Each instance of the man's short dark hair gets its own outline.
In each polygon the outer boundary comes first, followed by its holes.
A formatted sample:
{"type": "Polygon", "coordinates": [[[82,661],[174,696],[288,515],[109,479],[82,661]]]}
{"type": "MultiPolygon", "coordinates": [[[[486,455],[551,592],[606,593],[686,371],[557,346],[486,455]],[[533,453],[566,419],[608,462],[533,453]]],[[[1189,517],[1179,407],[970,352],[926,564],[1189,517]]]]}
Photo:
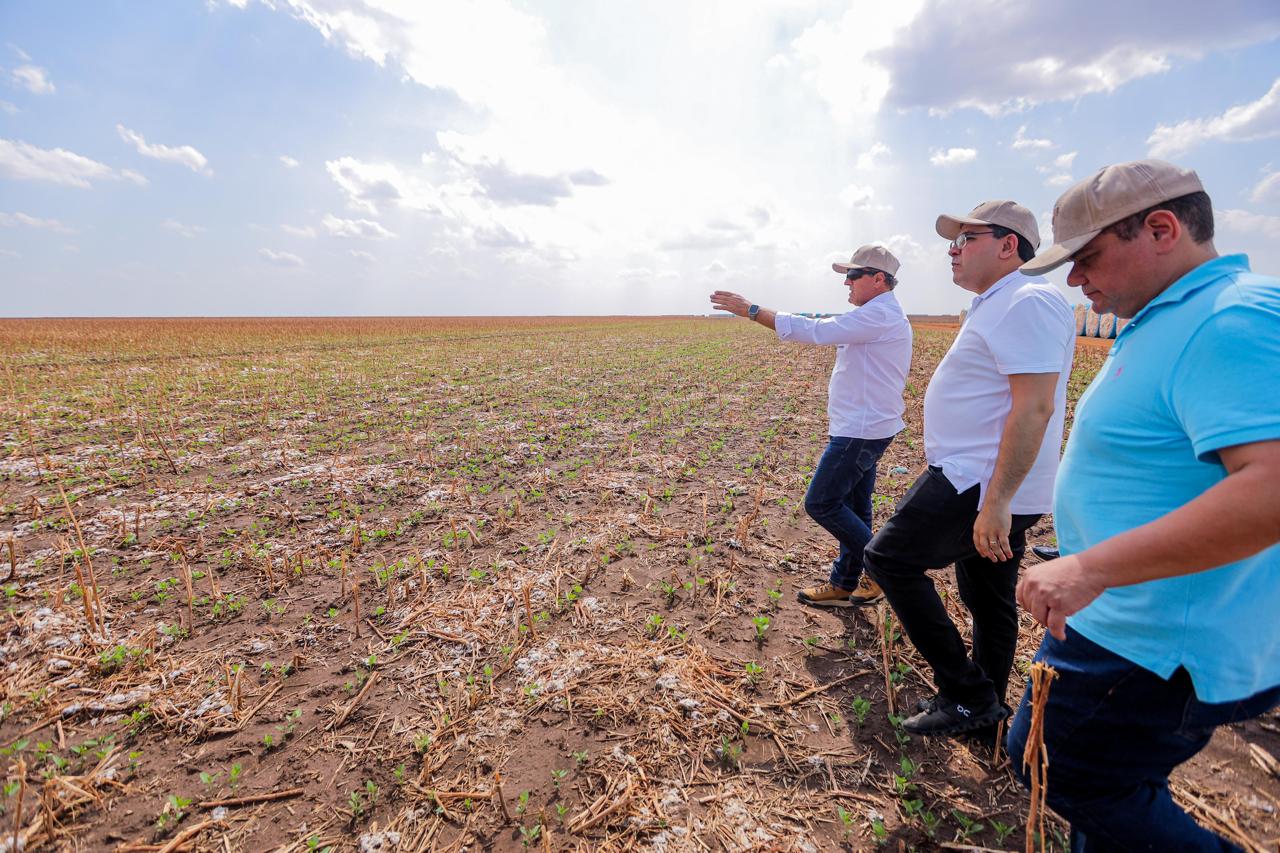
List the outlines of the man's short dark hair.
{"type": "Polygon", "coordinates": [[[889,290],[893,290],[897,286],[897,281],[895,276],[887,272],[879,271],[883,274],[885,283],[889,290]]]}
{"type": "Polygon", "coordinates": [[[1036,250],[1025,237],[1013,230],[1005,227],[992,224],[990,226],[994,239],[1001,240],[1010,235],[1016,236],[1018,240],[1017,244],[1018,258],[1024,263],[1031,260],[1035,255],[1036,250]]]}
{"type": "Polygon", "coordinates": [[[1160,203],[1118,221],[1103,230],[1112,233],[1122,241],[1128,242],[1135,239],[1150,214],[1159,210],[1166,210],[1172,213],[1186,229],[1195,243],[1204,243],[1212,240],[1214,236],[1214,222],[1210,197],[1202,190],[1160,203]]]}

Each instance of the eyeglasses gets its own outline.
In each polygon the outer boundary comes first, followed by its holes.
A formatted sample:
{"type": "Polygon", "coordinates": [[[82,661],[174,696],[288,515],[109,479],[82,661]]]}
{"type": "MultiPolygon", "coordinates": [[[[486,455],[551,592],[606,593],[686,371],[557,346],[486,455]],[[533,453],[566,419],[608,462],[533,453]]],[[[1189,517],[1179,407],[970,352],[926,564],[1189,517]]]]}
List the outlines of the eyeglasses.
{"type": "Polygon", "coordinates": [[[962,232],[955,239],[950,242],[950,249],[958,251],[963,249],[967,242],[975,237],[985,235],[990,235],[994,233],[993,231],[980,231],[978,232],[962,232]]]}
{"type": "Polygon", "coordinates": [[[870,269],[851,269],[846,274],[846,281],[853,281],[864,276],[874,276],[878,271],[870,269]]]}

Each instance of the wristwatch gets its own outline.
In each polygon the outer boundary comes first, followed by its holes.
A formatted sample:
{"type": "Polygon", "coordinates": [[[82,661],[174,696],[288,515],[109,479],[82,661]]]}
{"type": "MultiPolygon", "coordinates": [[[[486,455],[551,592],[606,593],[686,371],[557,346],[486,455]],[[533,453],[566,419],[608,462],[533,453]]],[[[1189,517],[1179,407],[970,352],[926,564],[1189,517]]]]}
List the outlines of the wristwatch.
{"type": "Polygon", "coordinates": [[[756,304],[753,304],[749,307],[747,315],[750,320],[755,320],[760,310],[760,306],[756,304]]]}

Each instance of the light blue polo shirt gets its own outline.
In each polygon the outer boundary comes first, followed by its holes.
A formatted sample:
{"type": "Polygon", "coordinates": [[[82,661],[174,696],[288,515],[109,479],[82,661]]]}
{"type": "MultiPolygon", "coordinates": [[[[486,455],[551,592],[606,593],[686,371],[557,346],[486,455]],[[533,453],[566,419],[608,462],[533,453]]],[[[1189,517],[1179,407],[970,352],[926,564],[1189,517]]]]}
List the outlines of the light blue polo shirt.
{"type": "MultiPolygon", "coordinates": [[[[1186,274],[1149,303],[1120,332],[1102,368],[1078,404],[1055,489],[1054,516],[1061,552],[1070,555],[1161,517],[1191,501],[1227,476],[1215,451],[1225,447],[1280,438],[1280,279],[1250,273],[1246,255],[1216,257],[1186,274]]],[[[1112,588],[1066,622],[1094,642],[1166,679],[1185,666],[1201,701],[1214,703],[1238,700],[1280,683],[1280,544],[1239,562],[1189,575],[1112,588]]]]}

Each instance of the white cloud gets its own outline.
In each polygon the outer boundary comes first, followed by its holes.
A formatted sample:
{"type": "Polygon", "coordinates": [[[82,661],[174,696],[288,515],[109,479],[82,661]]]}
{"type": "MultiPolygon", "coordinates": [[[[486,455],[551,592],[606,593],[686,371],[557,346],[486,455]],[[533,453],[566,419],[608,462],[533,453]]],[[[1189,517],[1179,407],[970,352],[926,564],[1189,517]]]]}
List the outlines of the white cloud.
{"type": "Polygon", "coordinates": [[[116,129],[122,139],[134,145],[139,154],[151,158],[183,165],[195,172],[210,176],[214,173],[208,167],[207,158],[195,148],[189,145],[173,147],[159,144],[148,144],[140,133],[118,124],[116,129]]]}
{"type": "Polygon", "coordinates": [[[1241,232],[1253,232],[1260,233],[1271,239],[1280,239],[1280,216],[1274,216],[1259,214],[1237,209],[1227,209],[1215,212],[1215,218],[1218,224],[1226,229],[1241,232]]]}
{"type": "Polygon", "coordinates": [[[902,263],[922,260],[927,256],[922,245],[909,234],[902,233],[893,235],[882,242],[902,263]]]}
{"type": "Polygon", "coordinates": [[[839,201],[844,205],[856,209],[866,209],[871,207],[874,200],[875,192],[873,188],[851,184],[843,189],[838,196],[839,201]]]}
{"type": "Polygon", "coordinates": [[[945,150],[937,149],[932,152],[930,158],[930,163],[936,166],[951,166],[971,162],[977,158],[977,150],[972,148],[960,148],[955,147],[945,150]]]}
{"type": "Polygon", "coordinates": [[[1051,175],[1045,179],[1045,186],[1054,187],[1060,187],[1067,186],[1073,183],[1074,179],[1070,173],[1058,173],[1051,175]]]}
{"type": "Polygon", "coordinates": [[[303,259],[297,255],[288,252],[276,251],[266,248],[260,248],[258,254],[262,258],[270,263],[281,266],[292,267],[303,266],[303,259]]]}
{"type": "Polygon", "coordinates": [[[327,214],[321,222],[332,236],[347,238],[386,239],[397,236],[377,222],[366,219],[343,219],[327,214]]]}
{"type": "Polygon", "coordinates": [[[1078,153],[1077,151],[1072,151],[1058,156],[1053,162],[1054,167],[1065,170],[1071,168],[1078,153]]]}
{"type": "Polygon", "coordinates": [[[807,28],[789,44],[787,51],[771,58],[768,63],[769,71],[796,75],[825,103],[832,118],[842,125],[850,125],[862,118],[876,115],[890,87],[891,74],[875,57],[875,52],[893,44],[901,29],[915,19],[923,4],[923,0],[900,0],[892,3],[868,3],[852,5],[837,22],[818,21],[807,28]]]}
{"type": "Polygon", "coordinates": [[[1023,149],[1046,149],[1054,147],[1054,143],[1051,140],[1043,138],[1030,138],[1026,137],[1026,125],[1022,125],[1017,129],[1012,147],[1014,150],[1023,149]]]}
{"type": "Polygon", "coordinates": [[[859,155],[856,162],[856,169],[863,171],[868,171],[880,167],[883,159],[887,157],[891,152],[890,148],[886,145],[880,142],[876,142],[868,149],[859,155]]]}
{"type": "Polygon", "coordinates": [[[293,169],[298,167],[301,163],[296,159],[287,155],[280,155],[279,160],[286,168],[293,169]]]}
{"type": "Polygon", "coordinates": [[[1280,172],[1268,172],[1251,191],[1250,200],[1256,203],[1261,203],[1271,201],[1280,201],[1280,172]]]}
{"type": "MultiPolygon", "coordinates": [[[[1090,94],[1112,92],[1134,80],[1164,73],[1180,62],[1197,60],[1209,52],[1265,42],[1280,35],[1280,16],[1275,15],[1275,0],[1237,0],[1215,6],[1211,15],[1189,6],[1171,8],[1161,0],[1044,0],[1013,7],[991,0],[960,3],[931,0],[928,5],[885,49],[873,53],[870,58],[885,67],[893,80],[884,102],[892,108],[925,108],[938,114],[969,106],[993,116],[1025,110],[1039,103],[1073,101],[1090,94]]],[[[1167,101],[1176,98],[1176,89],[1160,93],[1167,101]]]]}
{"type": "Polygon", "coordinates": [[[204,233],[206,229],[201,226],[187,225],[172,219],[166,219],[161,225],[165,228],[171,230],[187,238],[193,238],[199,234],[204,233]]]}
{"type": "Polygon", "coordinates": [[[715,259],[704,268],[704,273],[713,278],[720,278],[727,274],[728,268],[720,259],[715,259]]]}
{"type": "Polygon", "coordinates": [[[641,267],[637,268],[623,268],[618,270],[615,274],[617,278],[630,283],[638,284],[648,282],[653,280],[655,276],[653,270],[647,267],[641,267]]]}
{"type": "Polygon", "coordinates": [[[1232,107],[1218,117],[1187,120],[1174,125],[1158,125],[1147,140],[1149,155],[1162,158],[1175,157],[1205,142],[1212,141],[1250,141],[1280,136],[1280,77],[1264,95],[1252,102],[1232,107]]]}
{"type": "Polygon", "coordinates": [[[31,216],[21,212],[9,213],[0,212],[0,227],[15,227],[22,226],[49,230],[59,233],[74,233],[73,229],[68,228],[55,219],[44,219],[31,216]]]}
{"type": "Polygon", "coordinates": [[[350,249],[349,253],[352,257],[362,262],[371,264],[375,262],[376,258],[373,254],[367,251],[355,249],[350,249]]]}
{"type": "Polygon", "coordinates": [[[148,179],[140,173],[130,169],[121,169],[120,176],[124,179],[128,180],[140,186],[144,186],[149,183],[148,179]]]}
{"type": "Polygon", "coordinates": [[[309,239],[316,237],[316,230],[310,226],[295,226],[287,224],[282,224],[281,229],[286,233],[292,236],[309,239]]]}
{"type": "Polygon", "coordinates": [[[54,84],[49,80],[45,69],[31,65],[22,65],[12,71],[12,76],[15,82],[34,94],[53,94],[56,90],[54,84]]]}
{"type": "Polygon", "coordinates": [[[23,142],[0,138],[0,176],[20,180],[46,181],[65,186],[88,188],[93,180],[117,179],[121,176],[110,167],[92,159],[61,148],[43,149],[23,142]]]}
{"type": "Polygon", "coordinates": [[[406,196],[401,188],[406,184],[406,178],[398,167],[391,164],[378,164],[362,162],[350,157],[343,157],[326,163],[326,168],[333,180],[346,192],[353,207],[375,214],[381,205],[397,202],[406,196]]]}

